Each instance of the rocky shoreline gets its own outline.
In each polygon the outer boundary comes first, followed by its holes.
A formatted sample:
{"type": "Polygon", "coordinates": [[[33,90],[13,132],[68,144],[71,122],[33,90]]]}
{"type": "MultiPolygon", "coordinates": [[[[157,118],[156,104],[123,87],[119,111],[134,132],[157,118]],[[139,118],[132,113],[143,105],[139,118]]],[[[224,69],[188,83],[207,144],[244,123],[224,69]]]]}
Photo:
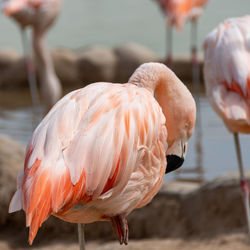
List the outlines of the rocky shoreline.
{"type": "MultiPolygon", "coordinates": [[[[202,184],[176,181],[170,181],[165,183],[160,191],[152,201],[152,202],[143,208],[134,211],[129,215],[128,220],[130,231],[130,239],[173,238],[189,238],[198,237],[211,239],[220,235],[238,232],[242,233],[247,231],[244,210],[241,197],[238,176],[237,174],[230,174],[202,184]]],[[[16,177],[19,170],[23,168],[24,154],[24,146],[10,138],[5,136],[0,136],[0,225],[0,237],[6,238],[10,237],[10,241],[14,240],[20,245],[27,246],[27,230],[24,230],[25,226],[25,217],[23,212],[8,214],[8,205],[11,197],[16,187],[16,177]],[[7,237],[3,235],[12,235],[7,237]]],[[[51,216],[43,225],[39,231],[34,243],[35,245],[42,245],[46,242],[57,239],[62,242],[70,239],[76,242],[76,225],[70,224],[59,220],[51,216]]],[[[114,240],[113,232],[109,223],[104,222],[92,223],[86,226],[86,236],[87,240],[103,240],[105,241],[114,240]]],[[[250,180],[250,173],[248,173],[248,180],[250,180]]]]}
{"type": "MultiPolygon", "coordinates": [[[[163,62],[163,59],[157,57],[153,51],[141,45],[132,43],[118,46],[113,49],[101,46],[89,46],[79,49],[73,51],[68,49],[62,48],[55,49],[51,51],[52,56],[54,63],[56,72],[63,86],[72,88],[81,87],[93,82],[104,81],[122,83],[127,82],[129,78],[136,68],[143,63],[148,62],[163,62]]],[[[28,86],[27,80],[27,76],[24,58],[13,50],[6,49],[4,50],[0,50],[0,89],[13,88],[28,86]]],[[[183,82],[191,82],[192,76],[191,77],[192,67],[189,58],[182,57],[180,58],[175,58],[173,65],[173,70],[183,82]]],[[[200,62],[200,69],[202,69],[202,62],[200,62]]]]}

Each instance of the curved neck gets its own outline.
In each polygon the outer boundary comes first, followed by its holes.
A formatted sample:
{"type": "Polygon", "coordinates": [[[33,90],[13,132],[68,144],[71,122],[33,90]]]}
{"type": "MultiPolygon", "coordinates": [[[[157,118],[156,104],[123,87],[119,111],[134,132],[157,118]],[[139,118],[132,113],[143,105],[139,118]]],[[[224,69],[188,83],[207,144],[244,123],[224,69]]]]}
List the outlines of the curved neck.
{"type": "Polygon", "coordinates": [[[157,94],[157,92],[161,92],[164,91],[165,93],[164,97],[165,96],[179,91],[176,91],[183,86],[182,82],[179,79],[174,73],[173,71],[168,68],[163,64],[158,63],[156,68],[154,63],[149,63],[143,65],[137,69],[131,77],[130,76],[129,83],[131,83],[137,85],[138,87],[142,87],[145,88],[150,91],[153,95],[157,94]]]}
{"type": "Polygon", "coordinates": [[[153,63],[148,63],[150,64],[145,64],[138,68],[128,81],[136,86],[145,88],[150,91],[157,101],[161,107],[164,115],[166,119],[166,126],[169,133],[168,140],[169,145],[176,139],[175,137],[180,134],[183,126],[184,126],[182,121],[187,120],[195,120],[195,118],[186,119],[189,115],[189,112],[190,116],[194,113],[190,111],[195,109],[195,104],[191,94],[187,88],[171,70],[162,64],[157,64],[157,66],[153,63]]]}

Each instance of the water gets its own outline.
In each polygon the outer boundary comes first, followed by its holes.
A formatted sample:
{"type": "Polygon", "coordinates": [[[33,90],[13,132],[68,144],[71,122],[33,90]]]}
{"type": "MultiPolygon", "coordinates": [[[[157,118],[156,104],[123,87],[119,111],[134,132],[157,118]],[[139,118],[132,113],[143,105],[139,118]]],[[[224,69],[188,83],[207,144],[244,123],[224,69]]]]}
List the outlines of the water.
{"type": "MultiPolygon", "coordinates": [[[[152,49],[158,56],[165,56],[165,19],[154,0],[64,0],[62,12],[56,24],[48,34],[48,42],[51,47],[64,47],[74,49],[91,44],[99,44],[112,47],[129,42],[134,42],[142,44],[152,49]]],[[[201,50],[203,41],[207,33],[209,32],[222,21],[226,18],[245,15],[249,13],[249,0],[210,0],[207,5],[203,14],[200,19],[198,30],[199,47],[201,50]]],[[[0,48],[12,48],[20,52],[21,50],[21,41],[17,26],[11,21],[2,15],[0,15],[0,48]]],[[[188,55],[190,46],[190,25],[188,22],[181,33],[174,32],[174,51],[175,55],[188,55]]]]}
{"type": "MultiPolygon", "coordinates": [[[[200,97],[201,107],[201,117],[202,133],[201,144],[203,152],[201,156],[202,164],[204,171],[204,179],[209,180],[226,173],[237,171],[237,162],[232,133],[231,135],[224,126],[221,120],[211,108],[204,94],[200,97]]],[[[33,115],[31,106],[31,102],[28,91],[24,90],[17,90],[19,91],[0,92],[0,134],[6,134],[12,137],[22,143],[26,145],[34,128],[33,119],[33,115]],[[15,104],[11,101],[9,100],[15,100],[15,104]]],[[[194,134],[190,140],[188,147],[188,151],[186,159],[182,169],[188,169],[196,166],[197,154],[195,144],[196,146],[196,134],[194,134]]],[[[249,135],[240,135],[241,144],[243,156],[243,162],[246,169],[250,170],[249,135]]],[[[194,178],[198,176],[193,174],[182,174],[181,177],[190,178],[194,178]]],[[[175,173],[166,176],[167,179],[176,177],[175,173]]],[[[44,110],[42,107],[40,110],[40,120],[44,110]]]]}

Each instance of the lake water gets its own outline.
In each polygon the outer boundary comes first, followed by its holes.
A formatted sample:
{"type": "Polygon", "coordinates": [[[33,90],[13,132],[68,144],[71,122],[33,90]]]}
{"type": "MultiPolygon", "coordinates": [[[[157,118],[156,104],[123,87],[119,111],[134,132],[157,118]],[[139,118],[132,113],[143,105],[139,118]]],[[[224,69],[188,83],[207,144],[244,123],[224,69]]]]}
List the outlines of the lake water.
{"type": "MultiPolygon", "coordinates": [[[[99,44],[112,47],[129,42],[134,42],[142,44],[152,49],[158,56],[165,56],[165,40],[166,34],[165,29],[165,19],[154,0],[64,0],[62,12],[56,24],[48,34],[48,42],[50,47],[64,47],[74,49],[91,44],[99,44]]],[[[207,5],[200,19],[198,30],[199,47],[200,49],[206,34],[226,18],[245,15],[249,13],[250,7],[249,0],[210,0],[207,5]]],[[[0,15],[0,49],[6,47],[21,51],[21,41],[17,26],[11,21],[2,15],[0,15]]],[[[189,23],[184,26],[184,30],[180,33],[174,32],[174,51],[175,55],[188,55],[190,46],[190,25],[189,23]]]]}
{"type": "MultiPolygon", "coordinates": [[[[197,139],[196,132],[190,140],[188,147],[188,151],[186,159],[182,169],[184,170],[196,167],[197,163],[197,157],[200,156],[204,173],[203,179],[209,180],[225,173],[237,171],[237,160],[234,145],[233,136],[226,129],[220,119],[211,108],[204,94],[202,94],[200,99],[201,107],[201,123],[202,137],[199,138],[202,148],[202,154],[199,155],[196,150],[196,143],[197,139]]],[[[19,91],[0,92],[0,134],[6,134],[24,144],[27,143],[35,126],[33,116],[29,94],[28,90],[17,90],[19,91]],[[9,100],[16,100],[14,102],[9,100]]],[[[243,155],[243,162],[246,169],[250,170],[249,135],[240,135],[241,146],[243,155]]],[[[202,176],[198,174],[185,174],[177,175],[173,174],[167,175],[167,179],[176,177],[195,180],[199,181],[202,176]]],[[[44,110],[41,106],[38,115],[40,120],[44,110]]]]}

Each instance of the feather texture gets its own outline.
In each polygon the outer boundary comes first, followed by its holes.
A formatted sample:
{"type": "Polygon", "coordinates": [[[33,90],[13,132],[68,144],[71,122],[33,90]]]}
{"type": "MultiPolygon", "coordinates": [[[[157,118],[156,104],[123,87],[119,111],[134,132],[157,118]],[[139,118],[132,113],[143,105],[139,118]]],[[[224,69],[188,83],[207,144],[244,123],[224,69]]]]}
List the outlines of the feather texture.
{"type": "MultiPolygon", "coordinates": [[[[159,169],[153,174],[159,174],[161,162],[157,158],[164,162],[166,147],[166,139],[165,118],[158,104],[149,91],[137,87],[131,84],[121,85],[116,85],[105,83],[97,83],[69,94],[60,101],[43,120],[34,133],[28,146],[22,190],[22,205],[27,215],[27,226],[30,226],[30,241],[32,242],[38,228],[50,214],[65,211],[80,202],[87,203],[92,201],[91,205],[103,211],[103,214],[110,215],[115,214],[115,206],[109,204],[116,199],[122,213],[127,213],[139,204],[141,200],[137,199],[135,204],[126,203],[134,198],[127,192],[127,198],[121,199],[121,190],[129,190],[134,192],[138,182],[146,184],[141,186],[148,189],[155,184],[148,185],[146,178],[154,178],[149,171],[146,176],[141,170],[145,167],[154,166],[159,169]],[[107,205],[102,204],[102,208],[99,208],[99,199],[107,200],[107,205]],[[138,170],[138,162],[144,161],[143,166],[139,165],[142,169],[138,170]],[[161,155],[156,154],[160,149],[161,155]],[[144,157],[150,158],[147,162],[144,157]],[[155,146],[158,150],[154,153],[155,146]],[[161,144],[159,141],[161,136],[161,144]]],[[[10,210],[20,209],[13,200],[10,210]]],[[[138,190],[137,196],[143,198],[144,190],[138,190]]],[[[20,196],[20,185],[16,195],[20,196]]]]}
{"type": "MultiPolygon", "coordinates": [[[[96,83],[70,93],[60,100],[51,110],[35,130],[27,147],[24,170],[19,175],[17,183],[17,190],[10,204],[9,212],[17,211],[22,208],[26,213],[26,224],[30,227],[29,242],[32,243],[38,229],[50,214],[73,223],[89,223],[100,220],[110,220],[118,216],[125,218],[134,209],[146,205],[160,189],[166,168],[166,154],[175,152],[184,158],[183,148],[192,133],[195,122],[195,103],[190,93],[172,71],[162,64],[156,63],[147,63],[138,68],[126,84],[96,83]]],[[[126,226],[126,219],[122,219],[126,226]]],[[[125,236],[127,242],[127,232],[125,236]]]]}
{"type": "Polygon", "coordinates": [[[215,110],[223,119],[229,129],[234,132],[238,130],[244,133],[250,132],[250,71],[248,66],[250,62],[250,38],[249,34],[250,30],[250,16],[246,16],[241,18],[232,18],[225,21],[210,33],[207,37],[204,44],[205,56],[204,71],[204,75],[208,97],[215,110]]]}

